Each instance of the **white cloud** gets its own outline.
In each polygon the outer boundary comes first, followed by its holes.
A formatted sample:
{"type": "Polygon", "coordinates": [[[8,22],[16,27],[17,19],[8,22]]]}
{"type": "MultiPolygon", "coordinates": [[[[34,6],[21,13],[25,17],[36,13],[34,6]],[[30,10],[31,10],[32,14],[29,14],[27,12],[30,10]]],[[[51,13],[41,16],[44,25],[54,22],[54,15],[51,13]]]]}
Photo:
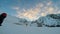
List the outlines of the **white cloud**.
{"type": "MultiPolygon", "coordinates": [[[[46,2],[46,3],[39,3],[39,4],[36,4],[36,6],[34,6],[34,8],[26,9],[24,7],[22,10],[20,10],[20,7],[15,7],[13,9],[15,9],[17,13],[17,17],[24,17],[25,18],[25,17],[31,20],[34,20],[37,19],[39,17],[38,15],[40,15],[40,16],[46,16],[47,14],[58,13],[54,11],[57,11],[58,9],[56,7],[53,7],[51,0],[50,2],[46,2]],[[23,12],[22,11],[23,11],[23,12]],[[22,13],[21,12],[22,12],[22,13]]],[[[59,12],[60,12],[60,11],[59,12]]]]}
{"type": "Polygon", "coordinates": [[[23,13],[19,13],[17,10],[18,14],[18,17],[22,17],[21,16],[31,19],[29,20],[33,20],[37,19],[37,14],[40,12],[41,8],[42,6],[43,8],[43,4],[40,3],[33,8],[27,9],[28,10],[23,9],[24,12],[23,13]]]}
{"type": "Polygon", "coordinates": [[[41,16],[46,16],[46,13],[41,13],[41,16]]]}
{"type": "Polygon", "coordinates": [[[52,4],[51,0],[50,2],[47,3],[48,6],[52,4]]]}
{"type": "Polygon", "coordinates": [[[17,7],[12,7],[12,9],[19,10],[21,8],[17,7]]]}

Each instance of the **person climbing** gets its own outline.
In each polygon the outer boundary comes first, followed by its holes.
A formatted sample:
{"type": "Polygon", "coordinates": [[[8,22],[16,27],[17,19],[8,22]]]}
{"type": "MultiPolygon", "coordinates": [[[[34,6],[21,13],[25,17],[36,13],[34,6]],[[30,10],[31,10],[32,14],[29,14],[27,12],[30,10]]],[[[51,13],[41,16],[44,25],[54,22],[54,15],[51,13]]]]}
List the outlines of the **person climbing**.
{"type": "Polygon", "coordinates": [[[6,13],[2,13],[0,16],[0,26],[2,26],[2,24],[7,15],[6,13]]]}

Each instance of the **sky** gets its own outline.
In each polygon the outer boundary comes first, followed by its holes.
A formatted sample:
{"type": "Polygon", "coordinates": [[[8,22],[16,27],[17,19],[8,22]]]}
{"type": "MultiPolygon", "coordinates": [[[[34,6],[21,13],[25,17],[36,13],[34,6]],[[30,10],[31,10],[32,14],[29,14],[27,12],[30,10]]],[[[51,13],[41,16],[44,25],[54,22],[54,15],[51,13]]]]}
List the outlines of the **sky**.
{"type": "Polygon", "coordinates": [[[15,16],[19,18],[25,18],[31,20],[35,20],[42,16],[46,16],[48,14],[56,14],[60,13],[60,0],[0,0],[0,12],[4,12],[10,15],[15,16]]]}

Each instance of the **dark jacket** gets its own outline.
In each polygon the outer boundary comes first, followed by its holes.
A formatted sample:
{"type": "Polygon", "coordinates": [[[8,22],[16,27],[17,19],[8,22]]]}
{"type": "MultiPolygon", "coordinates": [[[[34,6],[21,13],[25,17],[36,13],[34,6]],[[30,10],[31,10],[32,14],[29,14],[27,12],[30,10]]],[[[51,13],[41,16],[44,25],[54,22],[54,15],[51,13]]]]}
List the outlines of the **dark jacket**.
{"type": "Polygon", "coordinates": [[[3,13],[0,15],[0,26],[1,26],[5,18],[6,18],[7,14],[3,13]]]}

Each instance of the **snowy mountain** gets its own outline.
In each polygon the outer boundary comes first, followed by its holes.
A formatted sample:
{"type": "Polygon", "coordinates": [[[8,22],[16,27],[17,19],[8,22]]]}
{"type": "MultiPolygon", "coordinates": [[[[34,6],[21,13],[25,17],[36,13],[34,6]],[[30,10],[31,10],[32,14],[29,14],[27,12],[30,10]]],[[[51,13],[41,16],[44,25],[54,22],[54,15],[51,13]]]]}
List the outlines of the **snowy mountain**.
{"type": "MultiPolygon", "coordinates": [[[[0,25],[0,34],[59,34],[60,32],[60,27],[58,28],[57,26],[56,28],[54,27],[55,28],[45,27],[33,27],[27,26],[27,27],[23,24],[25,21],[28,22],[26,20],[21,18],[20,20],[19,18],[12,16],[8,15],[6,19],[4,21],[2,25],[1,27],[0,25]],[[21,23],[22,22],[22,25],[20,25],[21,23]],[[20,21],[21,20],[22,20],[24,21],[20,21]]],[[[45,20],[43,18],[45,17],[41,17],[40,19],[45,20]]],[[[33,24],[33,26],[36,26],[37,24],[33,24]]],[[[32,23],[32,22],[28,21],[29,23],[28,24],[32,23]]],[[[33,21],[33,23],[36,22],[34,21],[33,21]]],[[[41,22],[42,22],[42,21],[41,20],[41,22]]]]}
{"type": "Polygon", "coordinates": [[[60,27],[60,14],[49,14],[46,16],[41,17],[36,20],[31,22],[32,24],[36,24],[38,28],[39,27],[44,27],[42,26],[49,27],[60,27]]]}

